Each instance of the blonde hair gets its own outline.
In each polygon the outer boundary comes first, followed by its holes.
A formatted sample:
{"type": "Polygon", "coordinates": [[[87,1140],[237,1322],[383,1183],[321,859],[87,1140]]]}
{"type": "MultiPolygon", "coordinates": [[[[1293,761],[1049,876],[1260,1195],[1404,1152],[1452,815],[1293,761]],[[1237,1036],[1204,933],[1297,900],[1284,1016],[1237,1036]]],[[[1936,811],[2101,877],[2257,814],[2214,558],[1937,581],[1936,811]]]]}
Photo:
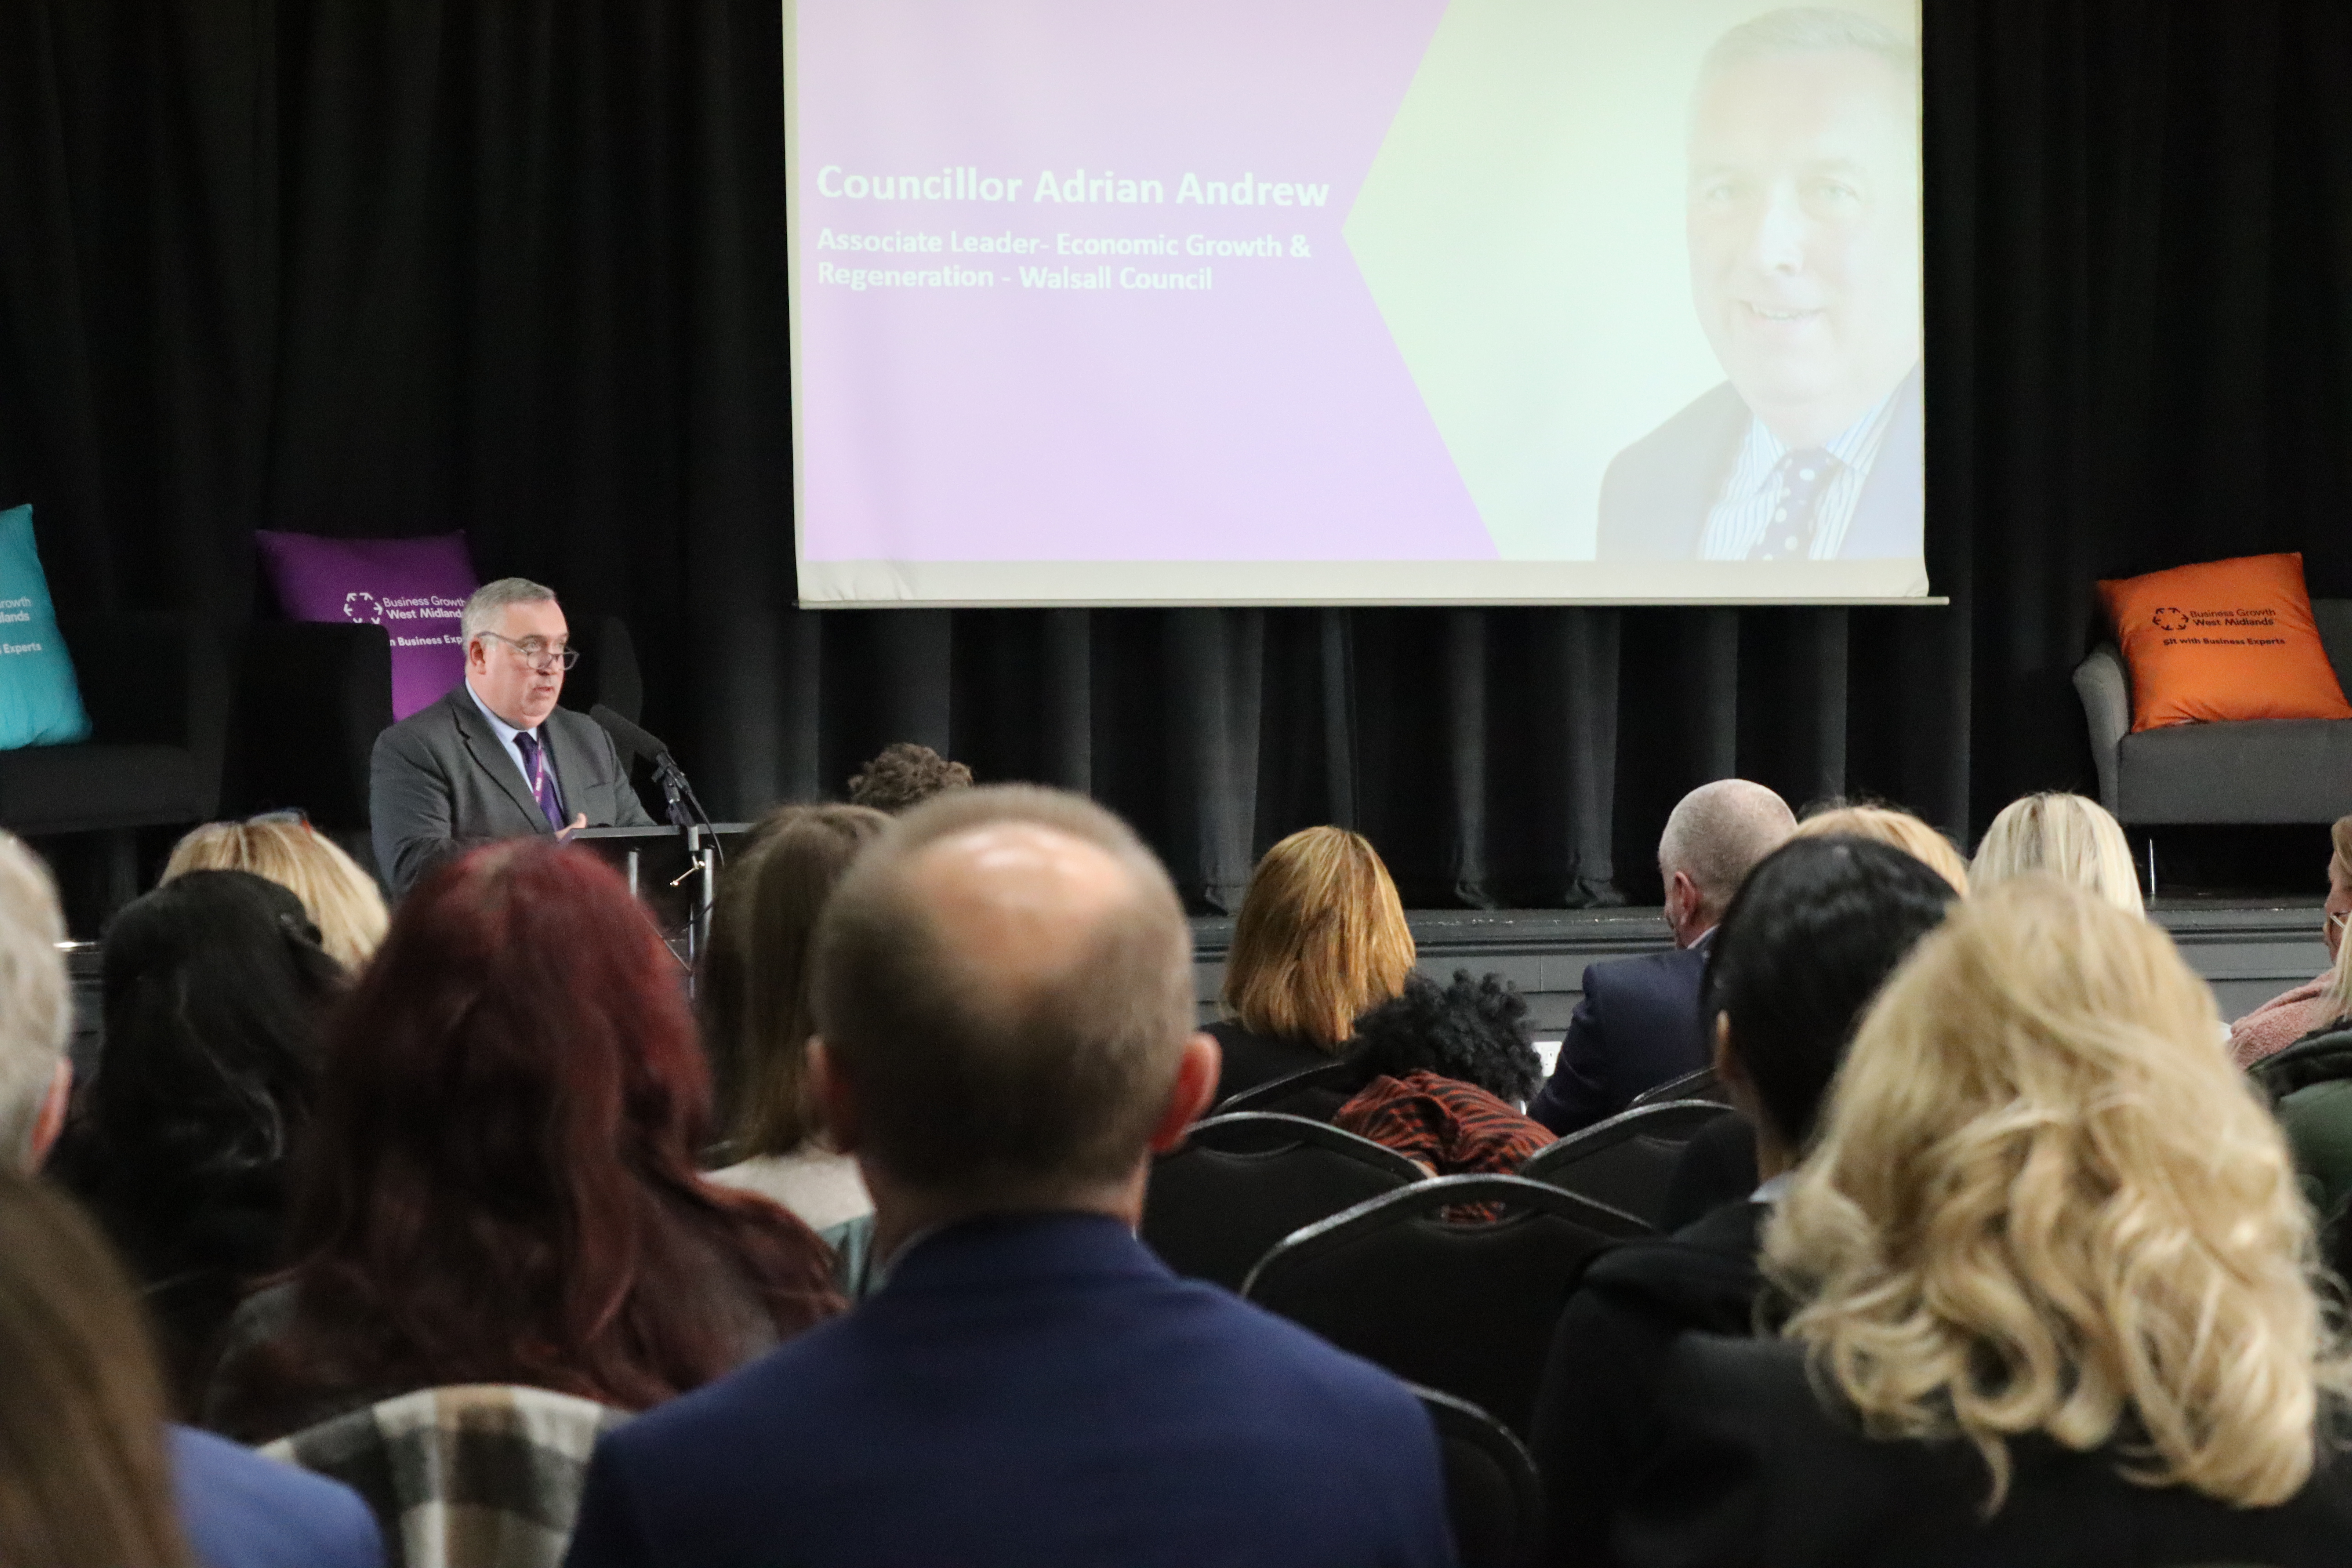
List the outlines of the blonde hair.
{"type": "Polygon", "coordinates": [[[1234,931],[1221,997],[1224,1009],[1253,1034],[1307,1042],[1332,1052],[1351,1037],[1358,1016],[1401,993],[1417,954],[1394,885],[1375,849],[1362,836],[1334,826],[1315,826],[1292,834],[1268,850],[1253,873],[1234,931]]]}
{"type": "Polygon", "coordinates": [[[1856,837],[1886,844],[1912,855],[1945,879],[1964,898],[1969,893],[1969,868],[1949,838],[1917,816],[1898,808],[1881,805],[1835,805],[1809,815],[1795,826],[1794,837],[1803,837],[1830,835],[1856,837]]]}
{"type": "Polygon", "coordinates": [[[165,882],[200,869],[241,870],[261,877],[293,891],[320,931],[322,948],[344,968],[354,972],[362,967],[383,940],[390,918],[375,881],[338,845],[298,820],[258,819],[243,823],[221,822],[204,825],[186,834],[174,847],[160,880],[165,882]]]}
{"type": "Polygon", "coordinates": [[[33,1164],[33,1134],[72,1028],[71,994],[66,963],[58,946],[67,934],[57,890],[46,865],[20,838],[0,830],[0,1165],[23,1170],[33,1164]]]}
{"type": "MultiPolygon", "coordinates": [[[[2352,1016],[2352,927],[2339,939],[2336,955],[2328,972],[2320,980],[2320,994],[2315,1000],[2315,1010],[2332,1024],[2352,1016]]],[[[2352,883],[2352,815],[2338,818],[2331,827],[2332,854],[2329,870],[2330,880],[2352,883]]]]}
{"type": "Polygon", "coordinates": [[[2352,1364],[2316,1294],[2313,1225],[2276,1121],[2214,1042],[2219,1024],[2210,994],[2160,930],[2044,873],[2026,873],[1959,905],[1900,967],[1865,1016],[1825,1113],[1822,1134],[1766,1231],[1764,1268],[1799,1303],[1783,1332],[1810,1345],[1817,1378],[1836,1388],[1877,1438],[1968,1438],[1992,1472],[1989,1512],[2007,1495],[2010,1438],[2038,1432],[2079,1453],[2115,1445],[2123,1475],[2138,1484],[2186,1487],[2234,1506],[2272,1506],[2295,1494],[2312,1472],[2321,1405],[2352,1391],[2352,1364]]]}
{"type": "Polygon", "coordinates": [[[1984,836],[1969,868],[1972,883],[1979,889],[2032,870],[2047,871],[2090,892],[2127,913],[2144,914],[2144,905],[2129,845],[2118,822],[2097,803],[2075,794],[2043,791],[2014,800],[1997,816],[1984,836]]]}

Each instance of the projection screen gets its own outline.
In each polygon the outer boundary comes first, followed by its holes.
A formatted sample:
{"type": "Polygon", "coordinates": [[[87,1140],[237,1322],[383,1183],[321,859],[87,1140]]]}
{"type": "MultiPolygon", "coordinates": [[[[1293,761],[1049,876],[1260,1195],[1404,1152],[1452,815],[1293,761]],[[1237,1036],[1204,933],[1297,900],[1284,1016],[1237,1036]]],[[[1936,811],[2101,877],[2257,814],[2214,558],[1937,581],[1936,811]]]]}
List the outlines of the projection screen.
{"type": "Polygon", "coordinates": [[[1748,0],[783,0],[794,500],[801,602],[811,605],[1887,601],[1925,597],[1919,96],[1916,0],[1776,9],[1748,0]]]}

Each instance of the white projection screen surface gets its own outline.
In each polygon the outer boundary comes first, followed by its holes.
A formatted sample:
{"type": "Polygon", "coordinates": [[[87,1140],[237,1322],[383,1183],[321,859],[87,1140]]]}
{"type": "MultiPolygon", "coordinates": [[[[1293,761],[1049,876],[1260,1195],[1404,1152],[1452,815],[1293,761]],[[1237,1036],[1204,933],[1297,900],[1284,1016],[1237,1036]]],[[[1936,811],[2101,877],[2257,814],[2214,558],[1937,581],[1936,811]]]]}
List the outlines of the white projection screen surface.
{"type": "Polygon", "coordinates": [[[1916,0],[1854,0],[1792,9],[1717,0],[783,0],[795,523],[801,602],[808,605],[1878,602],[1925,598],[1919,73],[1916,0]]]}

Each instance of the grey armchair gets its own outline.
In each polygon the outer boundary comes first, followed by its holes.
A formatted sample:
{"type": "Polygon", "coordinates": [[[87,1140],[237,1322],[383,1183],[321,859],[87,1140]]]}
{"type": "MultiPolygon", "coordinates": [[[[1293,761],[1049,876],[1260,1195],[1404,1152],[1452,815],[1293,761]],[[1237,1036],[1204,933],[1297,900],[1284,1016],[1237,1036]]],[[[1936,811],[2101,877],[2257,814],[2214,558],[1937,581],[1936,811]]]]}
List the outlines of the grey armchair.
{"type": "MultiPolygon", "coordinates": [[[[2352,812],[2352,721],[2279,720],[2185,724],[2131,733],[2132,703],[2127,668],[2114,644],[2102,644],[2075,668],[2073,680],[2084,707],[2104,805],[2121,821],[2137,826],[2326,823],[2352,812]]],[[[2312,605],[2324,646],[2340,679],[2352,666],[2352,600],[2319,599],[2312,605]]]]}

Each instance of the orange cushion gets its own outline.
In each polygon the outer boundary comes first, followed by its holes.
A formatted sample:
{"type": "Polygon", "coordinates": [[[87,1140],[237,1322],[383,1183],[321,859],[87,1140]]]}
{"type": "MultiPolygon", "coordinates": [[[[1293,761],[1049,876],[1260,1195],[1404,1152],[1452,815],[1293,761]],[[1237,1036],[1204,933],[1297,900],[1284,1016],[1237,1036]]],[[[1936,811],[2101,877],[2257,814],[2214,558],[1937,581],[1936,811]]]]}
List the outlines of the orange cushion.
{"type": "Polygon", "coordinates": [[[2273,719],[2352,719],[2352,710],[2317,634],[2298,552],[2233,558],[2097,584],[2132,677],[2135,731],[2189,722],[2273,719]]]}

